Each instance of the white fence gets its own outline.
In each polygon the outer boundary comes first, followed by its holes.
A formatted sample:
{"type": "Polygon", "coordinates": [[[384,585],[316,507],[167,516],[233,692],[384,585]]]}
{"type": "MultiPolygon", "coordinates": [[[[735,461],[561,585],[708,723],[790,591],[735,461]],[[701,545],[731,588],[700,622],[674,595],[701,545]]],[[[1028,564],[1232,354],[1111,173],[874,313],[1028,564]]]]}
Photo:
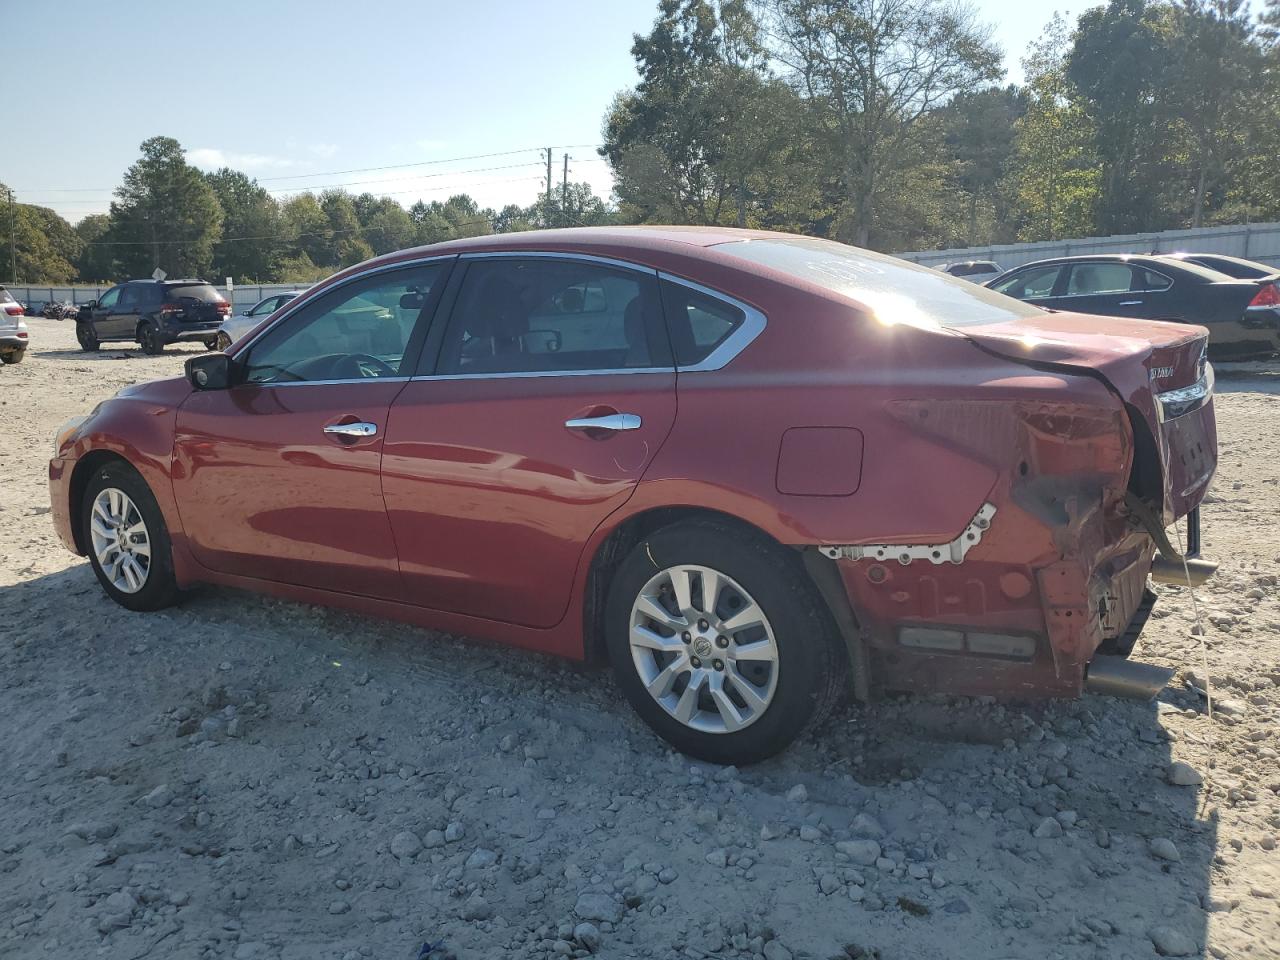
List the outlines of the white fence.
{"type": "Polygon", "coordinates": [[[1141,254],[1178,252],[1215,253],[1240,257],[1280,267],[1280,222],[1164,231],[1160,232],[1014,244],[1002,244],[955,249],[906,252],[895,254],[901,258],[928,266],[966,260],[993,260],[1003,269],[1010,269],[1032,261],[1057,257],[1104,253],[1128,253],[1141,254]]]}
{"type": "MultiPolygon", "coordinates": [[[[97,299],[109,289],[110,285],[93,286],[89,285],[60,286],[5,284],[6,288],[14,298],[28,304],[52,301],[68,301],[78,304],[97,299]]],[[[306,288],[310,283],[289,284],[236,285],[230,297],[223,286],[216,286],[220,293],[232,302],[237,309],[250,307],[262,299],[275,294],[306,288]]]]}

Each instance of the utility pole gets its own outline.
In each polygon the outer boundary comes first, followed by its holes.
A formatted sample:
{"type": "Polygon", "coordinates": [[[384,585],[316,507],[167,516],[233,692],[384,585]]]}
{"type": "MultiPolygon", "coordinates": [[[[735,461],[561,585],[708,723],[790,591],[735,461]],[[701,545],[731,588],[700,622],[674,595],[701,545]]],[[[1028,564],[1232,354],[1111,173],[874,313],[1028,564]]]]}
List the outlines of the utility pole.
{"type": "Polygon", "coordinates": [[[569,156],[566,151],[563,155],[562,196],[562,211],[567,218],[568,216],[569,203],[568,198],[568,168],[569,156]]]}
{"type": "Polygon", "coordinates": [[[552,168],[552,147],[545,148],[546,158],[546,193],[544,217],[545,226],[550,227],[551,223],[552,189],[553,191],[552,168]]]}
{"type": "Polygon", "coordinates": [[[12,188],[6,188],[8,195],[9,218],[10,264],[10,282],[16,283],[18,278],[16,272],[16,242],[15,209],[14,193],[12,188]]]}

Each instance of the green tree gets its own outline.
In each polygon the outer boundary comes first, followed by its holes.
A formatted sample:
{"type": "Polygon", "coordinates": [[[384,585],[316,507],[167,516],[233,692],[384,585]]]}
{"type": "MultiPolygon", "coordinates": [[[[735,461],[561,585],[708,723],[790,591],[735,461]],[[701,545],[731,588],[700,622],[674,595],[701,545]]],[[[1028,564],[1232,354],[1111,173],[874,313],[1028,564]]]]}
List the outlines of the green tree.
{"type": "Polygon", "coordinates": [[[158,266],[171,276],[207,276],[212,265],[214,248],[221,234],[222,212],[215,193],[200,171],[186,162],[181,145],[173,138],[156,136],[141,143],[141,158],[127,170],[111,204],[111,239],[117,244],[116,259],[123,273],[130,276],[147,276],[158,266]]]}
{"type": "MultiPolygon", "coordinates": [[[[16,275],[12,279],[16,281],[62,283],[72,280],[76,274],[74,262],[79,255],[82,242],[69,223],[50,209],[26,204],[14,204],[11,232],[7,204],[0,209],[0,273],[9,274],[12,247],[16,247],[16,275]]],[[[7,197],[8,189],[0,183],[0,196],[7,197]]]]}
{"type": "Polygon", "coordinates": [[[990,29],[978,23],[969,9],[944,0],[767,0],[769,34],[774,38],[773,53],[787,68],[793,84],[807,98],[816,123],[816,136],[823,139],[840,172],[847,200],[837,227],[838,235],[860,245],[868,244],[875,224],[877,203],[889,182],[901,176],[900,160],[919,123],[953,97],[982,90],[1002,77],[1001,52],[990,40],[990,29]]]}
{"type": "Polygon", "coordinates": [[[1088,235],[1092,231],[1100,184],[1100,172],[1094,148],[1093,129],[1082,106],[1071,99],[1072,88],[1066,76],[1066,54],[1069,48],[1068,27],[1061,16],[1055,16],[1040,40],[1032,44],[1023,64],[1026,77],[1027,112],[1015,124],[1015,157],[1011,178],[1020,206],[1023,222],[1018,239],[1039,240],[1088,235]]]}
{"type": "Polygon", "coordinates": [[[635,88],[616,98],[605,121],[603,154],[612,165],[621,218],[628,221],[759,224],[784,188],[787,154],[803,149],[796,120],[802,109],[792,90],[769,74],[758,23],[743,0],[661,0],[657,19],[649,35],[635,35],[632,51],[640,78],[635,88]]]}
{"type": "Polygon", "coordinates": [[[213,268],[215,278],[232,277],[241,283],[274,276],[275,262],[281,247],[281,218],[278,204],[263,187],[243,173],[225,167],[204,176],[216,195],[223,214],[223,239],[216,249],[213,268]]]}
{"type": "Polygon", "coordinates": [[[1211,192],[1222,202],[1229,169],[1245,151],[1244,135],[1251,125],[1248,108],[1261,78],[1263,62],[1245,0],[1184,0],[1176,10],[1174,35],[1170,52],[1177,68],[1170,71],[1165,93],[1167,106],[1187,132],[1190,150],[1189,165],[1192,203],[1190,226],[1202,226],[1211,192]]]}
{"type": "Polygon", "coordinates": [[[413,245],[415,240],[415,225],[408,213],[400,204],[388,197],[376,198],[370,194],[366,193],[358,196],[353,201],[358,221],[363,229],[363,236],[375,253],[379,255],[407,248],[413,245]]]}
{"type": "Polygon", "coordinates": [[[283,259],[293,259],[304,255],[311,265],[330,263],[327,237],[328,219],[314,194],[306,192],[293,196],[284,202],[281,209],[282,231],[286,238],[283,259]]]}
{"type": "Polygon", "coordinates": [[[1066,65],[1066,75],[1095,132],[1095,144],[1102,175],[1096,227],[1102,233],[1138,232],[1171,225],[1163,202],[1164,186],[1171,174],[1168,124],[1159,103],[1174,62],[1171,48],[1174,32],[1172,10],[1167,4],[1152,4],[1145,0],[1110,0],[1110,4],[1086,10],[1079,18],[1066,65]]]}
{"type": "Polygon", "coordinates": [[[103,242],[108,240],[111,224],[110,216],[106,214],[91,214],[80,220],[74,228],[81,241],[80,253],[75,262],[77,280],[90,283],[110,283],[117,274],[114,249],[109,243],[103,242]]]}
{"type": "Polygon", "coordinates": [[[964,231],[957,239],[961,246],[970,246],[985,242],[1008,242],[1013,238],[1012,207],[1008,194],[1002,187],[1014,160],[1014,125],[1025,109],[1024,99],[1014,86],[960,94],[938,112],[945,154],[939,160],[938,174],[951,182],[962,204],[964,231]]]}
{"type": "Polygon", "coordinates": [[[363,237],[363,231],[351,196],[343,190],[326,190],[320,194],[319,205],[326,219],[326,242],[321,260],[316,264],[340,267],[351,266],[373,256],[373,250],[363,237]]]}

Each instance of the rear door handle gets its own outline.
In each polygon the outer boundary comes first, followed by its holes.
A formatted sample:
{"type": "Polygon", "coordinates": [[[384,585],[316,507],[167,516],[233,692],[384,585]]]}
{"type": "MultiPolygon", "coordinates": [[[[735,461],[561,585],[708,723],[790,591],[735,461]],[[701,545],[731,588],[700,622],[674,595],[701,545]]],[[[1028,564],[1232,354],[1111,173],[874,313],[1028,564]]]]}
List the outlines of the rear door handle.
{"type": "Polygon", "coordinates": [[[1130,300],[1128,301],[1122,301],[1117,305],[1123,306],[1140,305],[1145,301],[1141,300],[1130,300]]]}
{"type": "Polygon", "coordinates": [[[615,432],[638,430],[642,425],[642,419],[639,415],[628,413],[616,413],[602,416],[572,419],[565,421],[565,428],[572,430],[599,430],[615,432]]]}
{"type": "Polygon", "coordinates": [[[377,427],[374,423],[364,422],[356,422],[326,425],[323,429],[323,433],[351,437],[367,437],[376,435],[377,427]]]}

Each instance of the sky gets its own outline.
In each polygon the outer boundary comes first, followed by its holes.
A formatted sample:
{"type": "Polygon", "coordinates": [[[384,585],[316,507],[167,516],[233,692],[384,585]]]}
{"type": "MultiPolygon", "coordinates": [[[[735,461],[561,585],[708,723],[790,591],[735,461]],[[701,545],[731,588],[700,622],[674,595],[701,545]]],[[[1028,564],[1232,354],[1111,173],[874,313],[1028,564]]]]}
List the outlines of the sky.
{"type": "MultiPolygon", "coordinates": [[[[195,165],[211,170],[228,164],[254,177],[277,197],[332,187],[391,196],[406,206],[467,191],[483,206],[528,205],[544,187],[545,165],[540,148],[552,147],[556,183],[569,154],[569,176],[607,197],[613,180],[596,152],[603,118],[615,94],[635,83],[631,35],[648,31],[656,14],[657,0],[363,0],[222,0],[217,4],[165,0],[0,0],[0,18],[9,47],[33,53],[0,74],[0,182],[13,187],[18,201],[51,207],[71,221],[107,209],[114,189],[146,138],[161,134],[177,138],[195,165]]],[[[1101,0],[972,0],[1005,52],[1010,81],[1022,78],[1017,60],[1058,9],[1070,18],[1101,0]]]]}

